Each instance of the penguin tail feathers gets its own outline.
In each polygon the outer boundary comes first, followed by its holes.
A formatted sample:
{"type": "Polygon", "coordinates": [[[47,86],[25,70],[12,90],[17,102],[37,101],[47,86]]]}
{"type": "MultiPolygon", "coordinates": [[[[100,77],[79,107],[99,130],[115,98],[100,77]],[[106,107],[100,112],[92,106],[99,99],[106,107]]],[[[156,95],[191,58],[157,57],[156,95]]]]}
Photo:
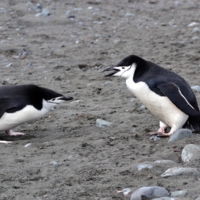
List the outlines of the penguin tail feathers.
{"type": "Polygon", "coordinates": [[[189,116],[188,120],[186,122],[183,127],[184,128],[186,128],[192,130],[192,132],[199,132],[200,134],[200,114],[197,116],[189,116]]]}

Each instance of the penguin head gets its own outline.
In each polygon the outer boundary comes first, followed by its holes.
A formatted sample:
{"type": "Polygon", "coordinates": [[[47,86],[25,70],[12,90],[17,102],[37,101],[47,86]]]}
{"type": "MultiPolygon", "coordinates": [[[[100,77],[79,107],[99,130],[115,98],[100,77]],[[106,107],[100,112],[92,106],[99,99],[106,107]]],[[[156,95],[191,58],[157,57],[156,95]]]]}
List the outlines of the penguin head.
{"type": "Polygon", "coordinates": [[[45,101],[48,101],[46,102],[56,105],[62,103],[66,101],[71,100],[74,98],[69,96],[70,97],[61,96],[57,96],[59,97],[55,97],[45,101]]]}
{"type": "Polygon", "coordinates": [[[47,102],[53,106],[53,105],[57,105],[66,101],[71,100],[74,98],[70,96],[65,96],[52,90],[46,88],[42,88],[41,86],[40,90],[41,88],[41,94],[43,99],[47,102]]]}
{"type": "Polygon", "coordinates": [[[139,57],[134,55],[130,55],[119,62],[116,66],[105,69],[104,71],[112,71],[112,73],[106,75],[105,77],[112,76],[117,76],[122,77],[128,79],[129,77],[133,77],[136,69],[143,61],[143,59],[139,57]]]}

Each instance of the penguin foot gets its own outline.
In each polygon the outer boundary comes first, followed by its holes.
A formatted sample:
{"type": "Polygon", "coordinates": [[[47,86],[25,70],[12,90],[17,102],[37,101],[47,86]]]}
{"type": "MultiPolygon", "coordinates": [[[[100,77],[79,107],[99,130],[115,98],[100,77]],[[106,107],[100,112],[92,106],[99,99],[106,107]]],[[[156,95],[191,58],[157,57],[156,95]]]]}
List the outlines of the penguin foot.
{"type": "Polygon", "coordinates": [[[6,133],[11,136],[25,135],[25,133],[19,132],[14,132],[14,131],[10,129],[11,130],[6,130],[6,133]]]}
{"type": "Polygon", "coordinates": [[[0,143],[7,144],[13,143],[10,141],[6,141],[0,140],[0,143]]]}
{"type": "Polygon", "coordinates": [[[170,136],[174,133],[170,132],[168,133],[162,132],[157,132],[159,131],[155,132],[150,132],[149,134],[153,136],[154,134],[155,136],[168,137],[170,136]]]}

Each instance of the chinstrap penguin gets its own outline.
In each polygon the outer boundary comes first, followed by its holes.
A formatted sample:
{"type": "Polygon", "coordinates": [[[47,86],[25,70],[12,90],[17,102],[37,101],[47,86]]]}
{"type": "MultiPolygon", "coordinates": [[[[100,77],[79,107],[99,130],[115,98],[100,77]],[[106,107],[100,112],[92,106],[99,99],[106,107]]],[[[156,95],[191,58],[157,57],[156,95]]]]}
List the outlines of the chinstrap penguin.
{"type": "Polygon", "coordinates": [[[178,130],[182,128],[187,128],[197,132],[200,128],[200,114],[196,98],[191,88],[187,82],[181,77],[175,73],[171,71],[161,67],[151,62],[134,55],[130,55],[119,62],[116,66],[105,69],[104,71],[111,71],[113,72],[105,76],[117,76],[122,77],[126,79],[126,86],[149,110],[156,117],[160,120],[160,127],[157,132],[151,133],[161,136],[169,136],[178,130]],[[169,127],[172,129],[167,133],[165,132],[167,127],[169,127]]]}
{"type": "MultiPolygon", "coordinates": [[[[15,132],[11,130],[13,128],[25,122],[26,122],[38,119],[46,115],[51,109],[59,104],[69,100],[72,100],[73,98],[69,96],[66,97],[52,90],[34,85],[17,85],[13,86],[4,86],[0,87],[0,130],[5,131],[9,135],[13,136],[20,135],[25,135],[21,132],[15,132]]],[[[1,141],[0,139],[0,143],[12,143],[8,141],[1,141]]]]}

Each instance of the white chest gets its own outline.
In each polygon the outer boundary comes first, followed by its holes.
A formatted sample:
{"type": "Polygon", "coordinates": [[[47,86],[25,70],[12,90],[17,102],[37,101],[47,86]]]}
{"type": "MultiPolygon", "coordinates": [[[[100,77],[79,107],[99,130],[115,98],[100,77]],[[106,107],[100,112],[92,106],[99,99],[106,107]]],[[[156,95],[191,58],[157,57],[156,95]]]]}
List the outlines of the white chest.
{"type": "Polygon", "coordinates": [[[187,120],[188,116],[179,109],[172,103],[168,97],[164,96],[160,96],[158,95],[154,92],[150,90],[148,86],[145,82],[141,82],[135,83],[132,78],[126,80],[126,84],[129,90],[146,106],[158,119],[166,124],[171,127],[175,124],[179,123],[182,124],[187,120]]]}
{"type": "Polygon", "coordinates": [[[18,111],[13,113],[4,113],[2,117],[0,119],[0,130],[5,130],[10,129],[19,125],[25,122],[26,122],[38,119],[44,116],[48,113],[52,106],[47,103],[47,102],[43,100],[43,108],[40,110],[38,110],[34,107],[30,105],[28,105],[21,110],[18,111]]]}

